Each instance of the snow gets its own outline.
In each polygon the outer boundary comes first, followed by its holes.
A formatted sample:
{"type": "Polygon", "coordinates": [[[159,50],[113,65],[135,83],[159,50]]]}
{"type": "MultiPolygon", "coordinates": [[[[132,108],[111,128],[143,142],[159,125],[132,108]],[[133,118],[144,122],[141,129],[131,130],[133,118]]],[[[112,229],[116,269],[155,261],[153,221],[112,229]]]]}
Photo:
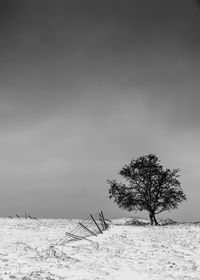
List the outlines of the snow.
{"type": "Polygon", "coordinates": [[[80,220],[58,219],[52,219],[48,220],[42,219],[35,220],[25,219],[14,219],[0,218],[0,279],[31,280],[41,279],[50,280],[62,280],[66,279],[83,280],[101,280],[106,279],[121,280],[158,280],[167,279],[187,280],[191,279],[196,280],[200,279],[200,223],[194,223],[176,224],[164,226],[152,227],[148,225],[144,226],[125,225],[126,219],[113,220],[108,230],[101,234],[89,237],[91,242],[85,240],[69,242],[62,246],[55,244],[65,236],[65,232],[70,231],[77,225],[80,220]]]}

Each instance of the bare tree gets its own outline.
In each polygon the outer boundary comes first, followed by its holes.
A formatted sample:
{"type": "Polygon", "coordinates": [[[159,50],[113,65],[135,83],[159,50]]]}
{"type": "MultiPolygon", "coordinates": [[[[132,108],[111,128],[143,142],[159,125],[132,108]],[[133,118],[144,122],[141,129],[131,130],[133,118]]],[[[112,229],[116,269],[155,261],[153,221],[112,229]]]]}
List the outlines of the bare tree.
{"type": "Polygon", "coordinates": [[[145,210],[149,212],[149,214],[151,225],[158,225],[155,215],[167,210],[173,209],[177,208],[179,203],[187,199],[181,188],[179,180],[179,169],[172,169],[174,170],[167,169],[164,170],[157,157],[154,153],[131,160],[130,164],[124,166],[119,173],[125,180],[129,184],[119,183],[115,180],[108,180],[108,184],[110,185],[109,193],[109,197],[114,199],[114,201],[118,204],[120,208],[130,211],[141,211],[145,210]]]}

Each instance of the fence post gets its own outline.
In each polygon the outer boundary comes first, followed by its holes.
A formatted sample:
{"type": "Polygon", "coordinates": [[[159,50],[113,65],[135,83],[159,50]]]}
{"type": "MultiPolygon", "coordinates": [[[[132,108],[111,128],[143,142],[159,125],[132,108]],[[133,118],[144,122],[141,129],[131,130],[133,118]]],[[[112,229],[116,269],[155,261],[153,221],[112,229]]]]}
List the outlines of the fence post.
{"type": "Polygon", "coordinates": [[[106,229],[105,226],[102,215],[103,214],[99,213],[99,218],[101,222],[102,228],[104,231],[106,229]]]}
{"type": "Polygon", "coordinates": [[[93,221],[97,227],[99,231],[99,232],[103,234],[103,233],[99,226],[91,214],[90,215],[90,216],[93,221]]]}
{"type": "Polygon", "coordinates": [[[108,227],[108,225],[105,221],[105,219],[102,211],[101,210],[101,214],[104,224],[106,230],[108,227]]]}
{"type": "Polygon", "coordinates": [[[97,236],[97,234],[96,234],[92,231],[86,227],[86,226],[79,222],[80,225],[87,231],[91,234],[97,236]]]}

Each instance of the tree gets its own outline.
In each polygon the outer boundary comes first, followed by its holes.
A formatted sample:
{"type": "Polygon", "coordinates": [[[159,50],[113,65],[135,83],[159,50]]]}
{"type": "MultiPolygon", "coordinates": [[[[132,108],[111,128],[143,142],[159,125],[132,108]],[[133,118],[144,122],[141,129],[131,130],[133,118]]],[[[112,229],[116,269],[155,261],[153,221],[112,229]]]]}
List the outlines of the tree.
{"type": "Polygon", "coordinates": [[[177,208],[179,203],[187,199],[181,188],[181,185],[178,179],[179,177],[179,169],[164,169],[158,158],[155,154],[150,154],[148,155],[133,159],[130,163],[122,168],[119,173],[125,180],[128,184],[119,183],[115,180],[108,180],[108,184],[110,185],[109,192],[109,197],[114,199],[120,208],[130,211],[141,211],[145,210],[149,212],[149,214],[151,225],[158,225],[155,215],[167,210],[173,209],[177,208]]]}

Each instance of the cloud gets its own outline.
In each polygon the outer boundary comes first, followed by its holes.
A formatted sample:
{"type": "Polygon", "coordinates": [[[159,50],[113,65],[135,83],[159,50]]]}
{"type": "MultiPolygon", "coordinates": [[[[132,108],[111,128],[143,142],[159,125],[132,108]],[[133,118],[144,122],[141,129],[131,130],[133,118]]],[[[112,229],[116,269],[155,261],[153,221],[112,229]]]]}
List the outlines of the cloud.
{"type": "MultiPolygon", "coordinates": [[[[105,207],[114,215],[119,212],[108,202],[106,179],[114,177],[122,166],[134,157],[151,152],[158,154],[165,167],[180,168],[183,172],[183,182],[193,201],[198,194],[196,188],[198,181],[198,171],[199,108],[200,101],[199,96],[199,24],[200,18],[194,2],[182,1],[180,6],[179,1],[146,1],[101,1],[97,4],[92,1],[49,1],[30,1],[9,2],[1,8],[0,27],[2,42],[0,49],[1,68],[0,73],[0,160],[1,210],[8,214],[9,206],[14,212],[17,207],[22,211],[28,206],[39,214],[60,216],[67,205],[70,215],[83,215],[82,210],[74,208],[74,200],[78,200],[80,205],[87,207],[105,207]],[[4,203],[8,197],[9,204],[4,203]],[[37,202],[40,196],[42,203],[37,202]]],[[[191,206],[190,217],[195,212],[191,206]]],[[[186,213],[186,206],[182,212],[186,213]]]]}

